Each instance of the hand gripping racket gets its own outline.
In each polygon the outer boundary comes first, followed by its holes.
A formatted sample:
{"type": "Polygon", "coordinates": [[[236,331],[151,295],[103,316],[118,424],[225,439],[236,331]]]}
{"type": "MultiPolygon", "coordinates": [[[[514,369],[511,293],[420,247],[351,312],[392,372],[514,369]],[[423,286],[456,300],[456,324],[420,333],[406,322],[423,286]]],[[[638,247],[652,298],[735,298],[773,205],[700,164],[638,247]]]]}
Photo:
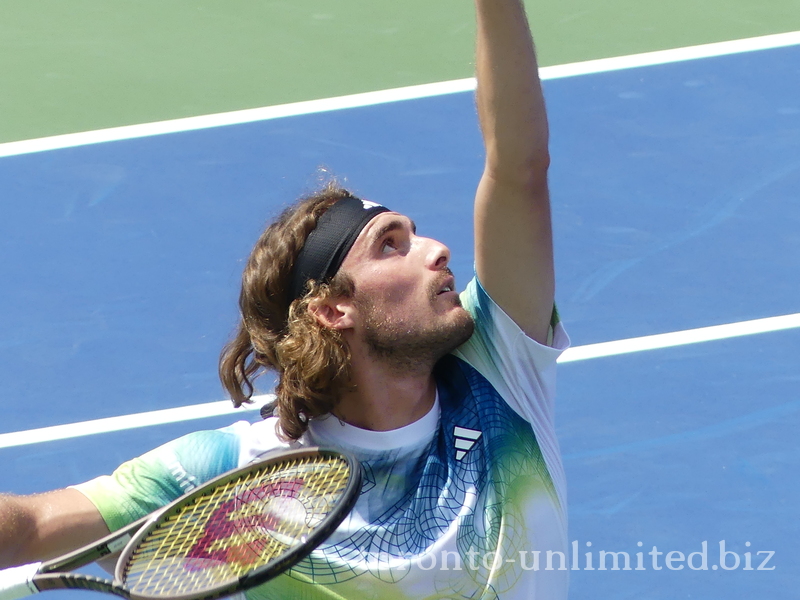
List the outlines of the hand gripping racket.
{"type": "Polygon", "coordinates": [[[133,600],[210,600],[248,589],[263,583],[299,562],[332,533],[353,507],[361,488],[361,470],[354,458],[335,451],[310,448],[285,452],[217,477],[149,516],[80,549],[55,559],[0,571],[0,600],[14,600],[40,591],[69,588],[85,589],[111,593],[133,600]],[[122,549],[113,581],[68,572],[122,549]]]}

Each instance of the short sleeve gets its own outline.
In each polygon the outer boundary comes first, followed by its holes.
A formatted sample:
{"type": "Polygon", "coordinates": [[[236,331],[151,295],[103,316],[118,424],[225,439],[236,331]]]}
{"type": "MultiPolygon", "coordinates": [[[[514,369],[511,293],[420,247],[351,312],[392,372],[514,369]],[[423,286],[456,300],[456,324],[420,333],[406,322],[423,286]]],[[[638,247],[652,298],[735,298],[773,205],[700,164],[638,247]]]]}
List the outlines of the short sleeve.
{"type": "Polygon", "coordinates": [[[239,437],[232,431],[223,429],[195,432],[172,441],[141,456],[124,463],[110,475],[99,477],[74,487],[95,504],[110,530],[114,531],[156,510],[212,478],[238,466],[239,452],[239,437]]]}

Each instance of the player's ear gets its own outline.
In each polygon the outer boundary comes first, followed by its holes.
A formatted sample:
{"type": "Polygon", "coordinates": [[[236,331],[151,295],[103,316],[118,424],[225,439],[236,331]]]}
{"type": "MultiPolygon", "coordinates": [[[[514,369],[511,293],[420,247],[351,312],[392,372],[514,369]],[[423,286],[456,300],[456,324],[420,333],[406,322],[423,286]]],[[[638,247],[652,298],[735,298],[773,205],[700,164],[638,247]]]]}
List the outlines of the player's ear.
{"type": "Polygon", "coordinates": [[[352,328],[354,325],[353,317],[354,309],[351,301],[345,298],[331,298],[325,299],[315,298],[310,301],[308,307],[309,313],[323,326],[333,329],[342,330],[352,328]]]}

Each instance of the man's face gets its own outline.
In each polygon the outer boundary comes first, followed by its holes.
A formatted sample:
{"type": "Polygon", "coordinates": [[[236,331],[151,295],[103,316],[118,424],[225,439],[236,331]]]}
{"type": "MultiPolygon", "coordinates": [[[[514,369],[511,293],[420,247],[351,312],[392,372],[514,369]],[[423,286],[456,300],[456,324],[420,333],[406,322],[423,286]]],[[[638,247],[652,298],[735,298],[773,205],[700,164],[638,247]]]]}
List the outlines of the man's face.
{"type": "Polygon", "coordinates": [[[362,336],[372,354],[378,358],[391,361],[403,369],[418,367],[426,368],[469,338],[474,328],[472,318],[461,305],[452,273],[448,267],[450,256],[449,249],[437,241],[416,235],[414,223],[408,218],[397,213],[387,212],[378,215],[363,229],[340,268],[349,275],[355,283],[356,333],[362,336]]]}

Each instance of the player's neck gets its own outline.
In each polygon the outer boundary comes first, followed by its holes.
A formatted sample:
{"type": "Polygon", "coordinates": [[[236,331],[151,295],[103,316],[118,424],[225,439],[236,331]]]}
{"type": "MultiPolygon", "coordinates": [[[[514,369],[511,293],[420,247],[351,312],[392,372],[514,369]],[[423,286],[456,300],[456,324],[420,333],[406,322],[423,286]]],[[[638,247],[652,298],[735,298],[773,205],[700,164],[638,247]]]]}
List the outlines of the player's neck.
{"type": "Polygon", "coordinates": [[[341,420],[357,427],[378,431],[386,431],[396,429],[411,424],[426,415],[434,405],[436,388],[432,372],[399,374],[382,363],[373,361],[364,365],[353,365],[353,376],[354,390],[343,395],[334,412],[341,420]]]}

